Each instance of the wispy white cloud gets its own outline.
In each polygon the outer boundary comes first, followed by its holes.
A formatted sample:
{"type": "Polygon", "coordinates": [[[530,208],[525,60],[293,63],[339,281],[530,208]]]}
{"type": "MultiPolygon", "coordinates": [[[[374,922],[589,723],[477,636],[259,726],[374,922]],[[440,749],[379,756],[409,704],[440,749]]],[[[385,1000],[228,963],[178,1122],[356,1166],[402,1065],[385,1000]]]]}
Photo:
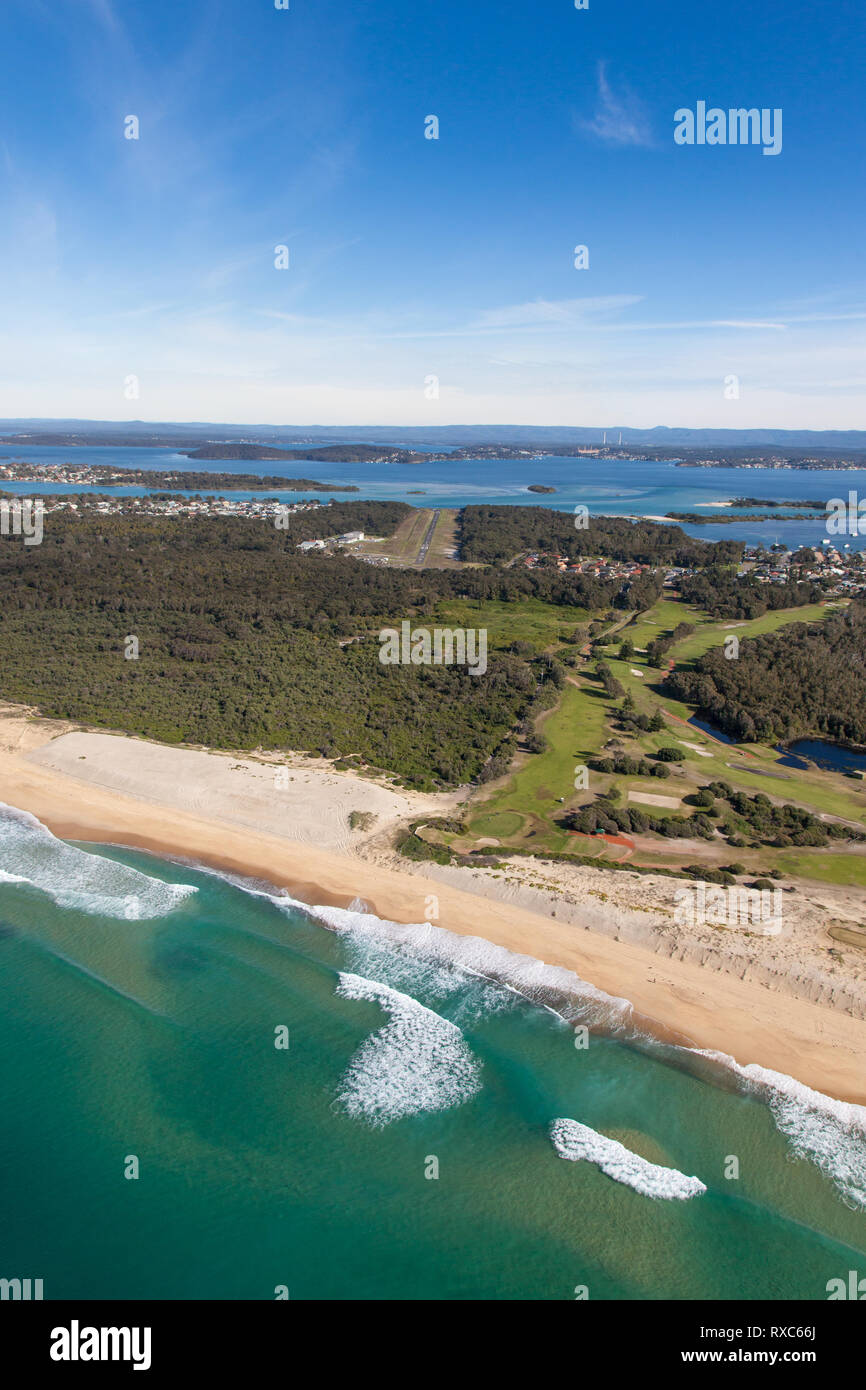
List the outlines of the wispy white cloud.
{"type": "Polygon", "coordinates": [[[803,315],[792,315],[788,321],[792,323],[824,323],[853,321],[866,319],[866,311],[861,310],[853,312],[830,314],[832,313],[818,313],[803,315]]]}
{"type": "Polygon", "coordinates": [[[576,118],[576,125],[579,131],[608,144],[627,146],[649,147],[654,143],[650,122],[638,98],[624,84],[615,92],[608,80],[605,62],[600,62],[598,66],[598,85],[596,110],[591,119],[576,118]]]}
{"type": "Polygon", "coordinates": [[[469,325],[469,329],[516,329],[525,328],[568,327],[588,318],[629,307],[640,302],[642,296],[627,294],[612,295],[553,301],[537,300],[483,311],[474,322],[469,325]]]}
{"type": "Polygon", "coordinates": [[[757,320],[710,320],[706,326],[713,327],[741,329],[774,330],[784,331],[788,327],[785,323],[757,320]]]}
{"type": "Polygon", "coordinates": [[[160,315],[176,307],[174,301],[148,303],[137,307],[106,313],[100,313],[100,320],[107,322],[114,320],[131,320],[147,318],[160,315]]]}
{"type": "Polygon", "coordinates": [[[697,329],[724,329],[778,331],[785,331],[788,325],[784,322],[761,320],[737,320],[709,319],[704,320],[652,321],[631,321],[598,326],[613,331],[636,332],[689,331],[697,329]]]}

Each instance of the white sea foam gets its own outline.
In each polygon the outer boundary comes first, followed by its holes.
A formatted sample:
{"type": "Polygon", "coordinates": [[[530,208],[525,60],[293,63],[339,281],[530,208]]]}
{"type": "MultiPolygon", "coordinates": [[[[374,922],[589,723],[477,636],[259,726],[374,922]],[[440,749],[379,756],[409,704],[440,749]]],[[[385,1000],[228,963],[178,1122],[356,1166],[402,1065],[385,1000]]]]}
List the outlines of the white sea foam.
{"type": "Polygon", "coordinates": [[[161,917],[172,911],[184,898],[197,891],[192,885],[165,883],[144,873],[99,855],[75,848],[58,839],[32,815],[0,803],[0,857],[8,867],[0,872],[0,882],[27,884],[49,895],[59,906],[93,914],[135,920],[161,917]]]}
{"type": "Polygon", "coordinates": [[[295,905],[339,931],[391,940],[435,960],[455,960],[465,970],[508,985],[534,1002],[551,1007],[569,1022],[581,1021],[615,1035],[645,1044],[657,1055],[682,1058],[688,1065],[690,1059],[706,1058],[727,1068],[747,1094],[757,1094],[768,1106],[779,1131],[786,1137],[793,1155],[813,1162],[835,1185],[848,1206],[866,1208],[866,1107],[838,1101],[806,1086],[791,1077],[753,1064],[742,1066],[730,1055],[712,1051],[671,1047],[641,1033],[632,1022],[632,1008],[627,1000],[607,995],[568,970],[516,954],[478,938],[456,935],[429,923],[404,926],[335,908],[308,908],[299,903],[295,905]]]}
{"type": "MultiPolygon", "coordinates": [[[[363,899],[355,898],[347,909],[314,906],[291,898],[287,893],[253,886],[253,881],[233,873],[202,866],[202,871],[224,880],[251,896],[264,899],[288,914],[299,912],[318,921],[342,936],[354,973],[380,980],[398,990],[420,994],[434,1009],[439,1000],[450,999],[471,984],[472,989],[452,1006],[452,1020],[461,1027],[514,1005],[520,992],[504,981],[481,972],[459,959],[457,950],[450,950],[442,938],[452,939],[450,934],[437,929],[431,934],[428,922],[409,927],[376,917],[363,899]]],[[[466,939],[454,936],[455,943],[466,939]]]]}
{"type": "Polygon", "coordinates": [[[350,934],[359,950],[366,940],[371,948],[376,942],[443,966],[458,966],[460,971],[507,987],[540,1005],[554,1010],[569,1022],[581,1022],[646,1046],[655,1056],[680,1059],[706,1081],[713,1077],[696,1065],[702,1058],[726,1069],[744,1092],[758,1096],[769,1108],[779,1131],[785,1136],[795,1157],[811,1160],[835,1185],[848,1205],[866,1208],[866,1107],[838,1101],[808,1087],[789,1076],[753,1064],[742,1066],[732,1056],[714,1051],[676,1047],[644,1034],[634,1025],[629,1001],[608,995],[565,968],[547,965],[533,957],[518,955],[481,938],[458,935],[427,922],[407,926],[380,919],[371,914],[330,907],[311,906],[284,895],[265,894],[282,909],[300,911],[340,933],[350,934]]]}
{"type": "Polygon", "coordinates": [[[404,961],[423,962],[431,974],[429,979],[447,993],[445,973],[433,973],[451,971],[451,990],[465,984],[468,976],[511,991],[572,1021],[588,1022],[613,1032],[628,1032],[632,1009],[628,1001],[605,993],[565,968],[549,965],[533,957],[518,954],[481,938],[453,933],[430,922],[400,924],[368,914],[334,907],[311,906],[287,897],[275,897],[271,900],[284,909],[299,910],[348,937],[356,950],[377,944],[403,956],[404,961]]]}
{"type": "Polygon", "coordinates": [[[812,1089],[789,1076],[755,1064],[741,1065],[730,1055],[713,1051],[702,1051],[700,1055],[706,1056],[734,1071],[746,1091],[757,1095],[768,1104],[778,1129],[787,1139],[795,1157],[811,1160],[832,1180],[849,1206],[866,1208],[866,1107],[834,1099],[812,1089]]]}
{"type": "Polygon", "coordinates": [[[462,1029],[494,1013],[512,1007],[517,997],[512,991],[482,979],[452,962],[433,959],[402,944],[392,943],[386,938],[350,933],[345,938],[347,964],[352,972],[376,980],[413,997],[435,1011],[447,1000],[449,1017],[462,1029]]]}
{"type": "Polygon", "coordinates": [[[573,1161],[585,1160],[592,1163],[613,1180],[631,1187],[642,1195],[656,1199],[675,1200],[687,1200],[706,1191],[706,1185],[696,1177],[688,1176],[677,1170],[651,1163],[622,1144],[572,1119],[560,1118],[553,1122],[550,1129],[551,1139],[560,1157],[573,1161]]]}
{"type": "Polygon", "coordinates": [[[442,1110],[464,1103],[480,1090],[480,1065],[468,1047],[459,1028],[410,997],[388,986],[351,973],[340,973],[337,992],[342,998],[377,1002],[390,1017],[389,1023],[365,1040],[353,1058],[342,1080],[339,1099],[349,1114],[380,1127],[408,1115],[442,1110]]]}

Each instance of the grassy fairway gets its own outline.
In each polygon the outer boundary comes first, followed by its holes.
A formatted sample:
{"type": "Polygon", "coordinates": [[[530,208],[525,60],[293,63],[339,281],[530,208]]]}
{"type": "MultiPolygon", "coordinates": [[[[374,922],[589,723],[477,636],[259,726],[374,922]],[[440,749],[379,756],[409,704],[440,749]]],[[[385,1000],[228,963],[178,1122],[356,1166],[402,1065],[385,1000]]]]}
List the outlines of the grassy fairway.
{"type": "Polygon", "coordinates": [[[678,666],[696,660],[713,646],[722,645],[727,637],[734,635],[741,640],[749,639],[777,631],[781,628],[795,622],[812,623],[823,620],[829,608],[837,606],[820,603],[795,609],[786,609],[768,613],[759,618],[741,623],[730,620],[713,619],[704,614],[695,633],[673,646],[668,653],[678,666]]]}
{"type": "MultiPolygon", "coordinates": [[[[673,716],[665,735],[645,736],[639,742],[648,751],[662,743],[694,743],[713,755],[706,758],[687,748],[688,771],[695,774],[698,781],[723,780],[751,795],[761,792],[805,807],[814,812],[866,823],[866,789],[835,774],[814,770],[804,772],[777,766],[779,755],[775,749],[759,745],[726,745],[709,738],[694,726],[683,727],[693,713],[692,708],[661,693],[657,688],[666,673],[648,665],[642,652],[625,661],[606,657],[615,676],[632,696],[639,712],[651,713],[660,707],[673,716]],[[742,768],[731,768],[731,762],[742,763],[742,768]]],[[[792,623],[820,621],[838,606],[837,602],[776,611],[742,624],[732,624],[730,619],[714,619],[704,612],[662,600],[622,634],[641,647],[685,620],[696,624],[697,631],[674,645],[665,656],[679,666],[692,662],[733,633],[742,641],[775,631],[792,623]],[[634,634],[639,629],[643,640],[638,641],[634,634]]]]}
{"type": "MultiPolygon", "coordinates": [[[[584,673],[570,677],[555,708],[543,715],[539,725],[548,745],[541,754],[525,755],[504,784],[477,799],[469,824],[473,836],[498,839],[503,845],[587,854],[618,854],[599,840],[572,836],[555,824],[567,809],[591,802],[616,781],[628,806],[630,790],[682,798],[710,781],[723,781],[751,795],[761,791],[775,800],[800,805],[811,811],[866,825],[866,787],[826,771],[779,768],[777,751],[760,745],[724,745],[686,723],[693,710],[660,694],[657,688],[665,673],[648,665],[644,653],[625,660],[604,656],[617,679],[632,695],[637,711],[650,714],[661,708],[671,716],[662,732],[620,736],[628,756],[649,758],[663,746],[677,745],[686,756],[668,779],[590,774],[590,792],[574,790],[575,767],[598,755],[614,732],[610,720],[620,701],[608,701],[597,682],[584,673]]],[[[695,659],[733,632],[743,640],[780,629],[789,623],[820,621],[836,604],[779,611],[740,625],[718,619],[664,598],[617,635],[611,654],[626,637],[640,648],[685,620],[695,623],[697,631],[669,651],[676,664],[695,659]]],[[[559,640],[587,615],[546,604],[533,600],[522,605],[457,603],[442,605],[440,616],[457,625],[488,625],[491,645],[507,646],[514,640],[530,640],[540,649],[555,650],[559,640]]],[[[721,861],[735,857],[781,869],[786,874],[831,883],[866,886],[866,855],[837,850],[789,850],[731,851],[722,840],[704,843],[701,853],[721,861]]],[[[675,867],[678,859],[661,838],[656,849],[641,853],[638,861],[675,867]]],[[[663,817],[677,812],[656,806],[653,813],[663,817]]]]}
{"type": "MultiPolygon", "coordinates": [[[[696,631],[670,648],[665,659],[671,658],[678,665],[696,660],[713,646],[720,645],[732,634],[742,640],[774,632],[793,622],[813,622],[822,620],[828,612],[839,606],[838,601],[770,612],[756,619],[739,622],[728,619],[715,619],[704,611],[672,600],[660,599],[652,608],[638,617],[617,636],[630,639],[636,648],[644,648],[653,640],[670,632],[681,622],[690,622],[696,626],[696,631]]],[[[645,658],[639,653],[634,665],[639,665],[645,658]]]]}
{"type": "Polygon", "coordinates": [[[566,847],[571,837],[554,825],[553,821],[575,797],[575,768],[591,756],[604,740],[606,702],[590,690],[570,683],[564,687],[559,705],[544,717],[541,726],[548,745],[544,752],[527,758],[523,766],[510,777],[506,786],[478,806],[478,813],[470,822],[473,835],[493,835],[513,843],[523,843],[530,837],[540,848],[561,849],[566,847]],[[512,824],[515,814],[520,822],[519,832],[510,834],[502,826],[512,824]]]}
{"type": "Polygon", "coordinates": [[[866,887],[866,856],[843,851],[831,852],[825,851],[803,852],[783,850],[774,852],[773,865],[786,874],[841,886],[866,887]]]}
{"type": "Polygon", "coordinates": [[[631,640],[636,647],[643,648],[662,633],[670,631],[683,621],[694,621],[694,610],[681,603],[662,598],[657,601],[650,610],[637,616],[633,622],[622,632],[621,638],[631,640]]]}
{"type": "Polygon", "coordinates": [[[532,642],[539,651],[546,651],[557,646],[571,635],[578,625],[588,623],[589,615],[585,609],[559,606],[534,599],[527,599],[517,603],[467,599],[439,603],[436,612],[435,622],[455,627],[487,629],[489,648],[506,648],[516,641],[532,642]]]}

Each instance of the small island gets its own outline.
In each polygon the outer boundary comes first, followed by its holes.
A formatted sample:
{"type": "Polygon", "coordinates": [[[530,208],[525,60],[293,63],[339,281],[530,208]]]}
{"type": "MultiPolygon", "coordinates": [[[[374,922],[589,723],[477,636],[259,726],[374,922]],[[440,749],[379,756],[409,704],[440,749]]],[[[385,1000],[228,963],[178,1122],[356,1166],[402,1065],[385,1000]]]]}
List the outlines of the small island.
{"type": "Polygon", "coordinates": [[[557,492],[555,487],[537,484],[528,485],[528,491],[535,493],[550,494],[557,492]]]}
{"type": "Polygon", "coordinates": [[[708,515],[704,513],[670,512],[665,514],[667,520],[674,521],[680,524],[697,525],[720,525],[744,523],[757,523],[803,521],[816,521],[822,518],[813,513],[795,512],[727,513],[708,515]]]}
{"type": "Polygon", "coordinates": [[[821,500],[798,500],[766,499],[750,497],[738,497],[730,500],[729,505],[736,507],[761,506],[788,508],[796,509],[801,508],[824,510],[827,503],[821,500]]]}

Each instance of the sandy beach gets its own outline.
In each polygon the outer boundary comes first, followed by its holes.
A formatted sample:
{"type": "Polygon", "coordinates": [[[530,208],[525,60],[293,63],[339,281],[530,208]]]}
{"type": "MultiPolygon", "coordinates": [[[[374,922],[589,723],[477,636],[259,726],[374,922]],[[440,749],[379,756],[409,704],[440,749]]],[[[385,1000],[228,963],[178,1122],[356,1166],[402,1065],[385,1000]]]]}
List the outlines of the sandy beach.
{"type": "MultiPolygon", "coordinates": [[[[786,1074],[837,1099],[866,1103],[866,1031],[857,968],[824,978],[808,965],[810,919],[802,903],[804,956],[795,930],[763,960],[755,957],[758,944],[735,933],[715,931],[707,941],[674,928],[669,902],[673,880],[591,869],[553,867],[531,861],[500,871],[407,864],[389,849],[389,834],[410,816],[446,813],[462,796],[423,796],[332,769],[323,761],[297,757],[281,773],[274,758],[169,747],[39,719],[18,707],[0,709],[0,800],[34,814],[59,837],[146,849],[267,881],[310,903],[345,907],[359,899],[380,917],[400,923],[432,921],[452,932],[484,938],[517,953],[564,967],[608,993],[629,999],[639,1020],[668,1040],[732,1054],[740,1064],[755,1063],[786,1074]],[[353,810],[375,817],[359,829],[350,824],[353,810]]],[[[832,901],[827,909],[852,912],[854,904],[832,901]]]]}

